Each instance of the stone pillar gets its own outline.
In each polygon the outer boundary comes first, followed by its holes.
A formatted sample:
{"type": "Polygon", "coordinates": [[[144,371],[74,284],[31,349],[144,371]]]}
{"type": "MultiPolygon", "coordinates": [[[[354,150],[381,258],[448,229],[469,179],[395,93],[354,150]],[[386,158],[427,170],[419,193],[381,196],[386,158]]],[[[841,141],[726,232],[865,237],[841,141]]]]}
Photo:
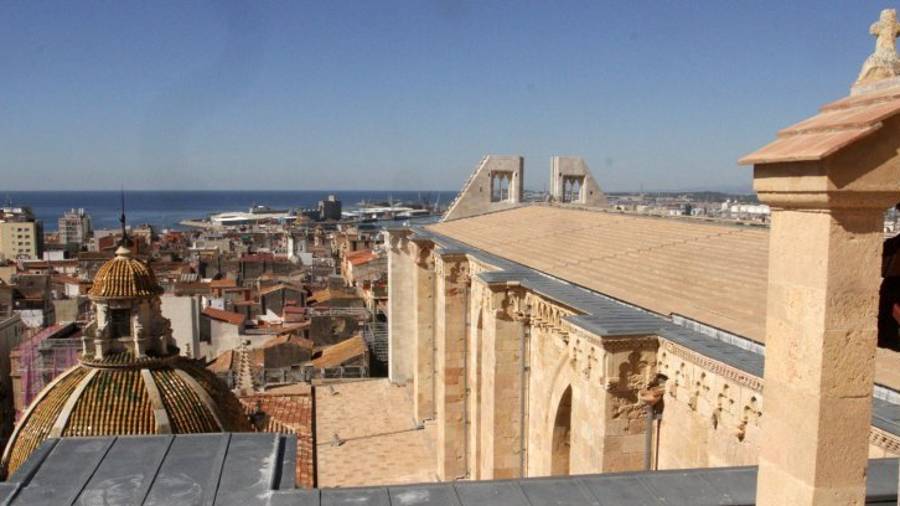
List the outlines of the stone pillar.
{"type": "Polygon", "coordinates": [[[481,479],[507,479],[521,477],[523,468],[522,455],[523,372],[524,324],[517,307],[524,294],[517,294],[503,283],[489,286],[489,310],[485,315],[483,333],[483,375],[481,403],[482,447],[483,456],[479,475],[481,479]]]}
{"type": "Polygon", "coordinates": [[[754,165],[754,187],[761,201],[772,207],[769,253],[764,390],[765,407],[761,428],[757,505],[857,505],[865,502],[866,471],[877,332],[877,318],[884,211],[900,201],[900,107],[885,107],[885,98],[900,91],[895,40],[900,30],[894,10],[885,10],[869,32],[877,37],[875,53],[866,62],[849,96],[824,106],[820,114],[780,131],[776,140],[741,159],[741,163],[754,165]]]}
{"type": "Polygon", "coordinates": [[[757,503],[761,505],[839,505],[864,503],[876,342],[877,295],[879,289],[884,210],[889,204],[878,199],[849,201],[842,207],[821,193],[818,203],[760,194],[767,203],[781,206],[773,209],[770,238],[764,398],[766,407],[761,423],[763,434],[760,450],[757,503]]]}
{"type": "Polygon", "coordinates": [[[435,352],[434,333],[434,291],[435,287],[434,266],[432,255],[433,242],[421,240],[414,240],[415,248],[415,263],[413,281],[413,297],[415,301],[415,338],[413,386],[414,396],[414,411],[417,422],[434,418],[434,356],[435,352]]]}
{"type": "MultiPolygon", "coordinates": [[[[602,387],[603,391],[587,410],[589,419],[599,415],[600,422],[595,424],[593,438],[600,450],[592,460],[584,453],[584,449],[577,445],[573,448],[572,473],[597,472],[618,472],[643,470],[646,454],[647,413],[639,393],[648,386],[655,376],[657,371],[656,356],[658,341],[654,336],[639,335],[629,336],[601,336],[603,382],[600,386],[593,381],[586,393],[589,399],[598,393],[596,387],[602,387]],[[581,462],[588,462],[597,469],[582,467],[581,462]]],[[[576,356],[580,357],[579,364],[583,363],[591,370],[587,371],[579,365],[582,374],[589,378],[594,373],[590,354],[596,352],[591,345],[576,343],[576,356]]],[[[585,339],[576,333],[575,340],[585,339]]]]}
{"type": "Polygon", "coordinates": [[[404,384],[412,378],[412,350],[414,343],[414,322],[416,309],[413,297],[413,261],[409,253],[408,228],[387,231],[389,244],[388,263],[388,306],[389,380],[395,384],[404,384]]]}
{"type": "Polygon", "coordinates": [[[465,255],[453,252],[437,251],[435,261],[435,339],[436,349],[435,402],[437,426],[437,473],[440,480],[447,481],[465,477],[466,473],[466,386],[465,382],[467,322],[466,318],[468,298],[468,262],[465,255]]]}

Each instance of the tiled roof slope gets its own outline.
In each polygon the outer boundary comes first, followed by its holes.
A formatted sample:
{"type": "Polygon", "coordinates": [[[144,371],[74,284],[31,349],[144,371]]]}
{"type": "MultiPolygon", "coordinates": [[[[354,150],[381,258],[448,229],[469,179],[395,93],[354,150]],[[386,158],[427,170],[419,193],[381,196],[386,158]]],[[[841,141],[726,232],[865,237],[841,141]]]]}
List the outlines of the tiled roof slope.
{"type": "Polygon", "coordinates": [[[159,360],[147,359],[144,364],[149,367],[150,379],[142,378],[141,361],[123,365],[121,357],[112,357],[99,367],[83,364],[71,368],[47,386],[25,413],[11,439],[2,463],[4,475],[14,472],[39,445],[50,436],[53,428],[58,423],[62,424],[60,435],[73,437],[136,434],[153,434],[160,430],[155,421],[154,404],[148,389],[157,392],[170,425],[169,430],[174,433],[197,433],[250,430],[249,424],[238,401],[214,376],[193,360],[181,357],[159,360]],[[145,383],[152,379],[152,387],[145,383]]]}
{"type": "Polygon", "coordinates": [[[820,160],[869,135],[881,128],[884,121],[900,112],[900,90],[892,88],[882,91],[847,97],[823,106],[819,114],[780,131],[776,140],[741,159],[740,164],[753,164],[820,160]]]}
{"type": "Polygon", "coordinates": [[[766,230],[752,227],[711,224],[536,205],[432,225],[429,229],[487,252],[664,315],[676,313],[760,342],[764,340],[765,322],[768,234],[766,230]]]}
{"type": "Polygon", "coordinates": [[[109,298],[125,298],[148,297],[159,295],[162,291],[152,270],[143,262],[130,256],[129,250],[119,249],[121,253],[101,266],[95,275],[89,295],[96,297],[109,298]]]}
{"type": "Polygon", "coordinates": [[[312,388],[307,386],[304,393],[278,394],[269,392],[259,393],[239,398],[247,414],[255,413],[257,408],[266,414],[262,432],[289,434],[297,435],[296,456],[296,485],[300,488],[312,488],[316,486],[315,471],[315,440],[313,430],[314,407],[313,402],[312,388]]]}
{"type": "Polygon", "coordinates": [[[338,367],[349,361],[362,356],[367,352],[367,346],[364,339],[361,335],[356,335],[323,349],[320,357],[312,361],[313,366],[319,368],[327,368],[338,367]]]}
{"type": "Polygon", "coordinates": [[[202,314],[210,318],[239,326],[245,322],[246,318],[243,314],[222,310],[211,307],[203,308],[202,314]]]}

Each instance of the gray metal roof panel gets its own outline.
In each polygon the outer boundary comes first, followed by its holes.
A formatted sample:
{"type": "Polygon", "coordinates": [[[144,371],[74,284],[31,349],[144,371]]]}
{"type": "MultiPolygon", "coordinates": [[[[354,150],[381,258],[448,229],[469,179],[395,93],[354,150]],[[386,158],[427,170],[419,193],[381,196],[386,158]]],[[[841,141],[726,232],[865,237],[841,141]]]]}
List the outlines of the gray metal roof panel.
{"type": "Polygon", "coordinates": [[[585,477],[581,477],[580,480],[588,490],[592,493],[602,506],[632,505],[637,506],[658,506],[662,504],[656,494],[646,487],[640,477],[635,475],[625,475],[617,474],[606,476],[601,475],[585,477]]]}
{"type": "MultiPolygon", "coordinates": [[[[150,496],[142,504],[207,504],[219,506],[289,505],[304,506],[423,506],[436,504],[454,506],[530,506],[538,504],[606,506],[624,504],[649,505],[739,505],[752,503],[755,492],[756,468],[752,467],[623,473],[483,482],[454,482],[413,485],[314,490],[276,490],[285,460],[277,456],[280,446],[295,444],[295,440],[274,434],[245,433],[172,436],[145,436],[49,440],[26,464],[33,471],[28,474],[16,474],[10,482],[0,483],[0,499],[15,495],[12,505],[63,504],[79,495],[77,504],[140,505],[140,491],[150,481],[150,496]]],[[[896,459],[870,460],[867,482],[869,504],[896,502],[898,466],[896,459]]]]}
{"type": "MultiPolygon", "coordinates": [[[[270,496],[266,506],[321,506],[321,491],[318,489],[296,489],[294,490],[281,490],[273,492],[270,496]]],[[[254,503],[240,505],[243,506],[254,506],[254,503]]]]}
{"type": "Polygon", "coordinates": [[[357,506],[361,505],[370,506],[391,506],[391,503],[387,488],[381,487],[370,487],[366,488],[328,489],[321,489],[321,506],[357,506]]]}
{"type": "Polygon", "coordinates": [[[880,429],[893,434],[900,434],[900,406],[890,403],[878,398],[873,398],[873,405],[872,424],[880,429]]]}
{"type": "Polygon", "coordinates": [[[867,504],[873,503],[877,501],[885,501],[892,505],[897,503],[898,487],[898,470],[900,470],[900,466],[898,466],[898,459],[870,459],[867,473],[866,488],[867,504]]]}
{"type": "Polygon", "coordinates": [[[221,473],[230,440],[231,434],[199,434],[195,435],[176,436],[159,470],[145,502],[146,505],[161,506],[176,502],[180,504],[213,504],[221,473]]]}
{"type": "Polygon", "coordinates": [[[588,505],[603,506],[591,492],[575,477],[557,477],[555,478],[541,478],[530,480],[520,480],[519,484],[531,504],[551,504],[557,506],[583,506],[588,505]]]}
{"type": "Polygon", "coordinates": [[[98,467],[79,495],[78,504],[93,504],[122,505],[139,504],[143,502],[174,438],[170,436],[150,439],[124,436],[116,438],[98,467]]]}
{"type": "MultiPolygon", "coordinates": [[[[704,476],[708,474],[708,470],[698,470],[680,471],[666,471],[644,474],[640,476],[641,482],[653,492],[660,500],[660,504],[687,506],[721,506],[732,505],[728,496],[712,485],[704,476]]],[[[726,488],[738,486],[739,481],[725,485],[726,488]]],[[[723,474],[716,473],[714,479],[723,479],[723,474]]]]}
{"type": "Polygon", "coordinates": [[[91,477],[100,464],[114,441],[114,438],[65,438],[60,440],[42,462],[26,486],[21,489],[14,499],[15,504],[40,505],[54,506],[60,504],[71,504],[75,501],[85,484],[91,477]]]}
{"type": "Polygon", "coordinates": [[[472,482],[461,482],[454,485],[458,497],[464,505],[519,506],[531,506],[518,482],[512,481],[474,481],[472,482]]]}
{"type": "Polygon", "coordinates": [[[422,484],[424,485],[393,486],[388,489],[392,506],[461,506],[454,487],[437,484],[422,484]]]}
{"type": "Polygon", "coordinates": [[[231,438],[218,482],[219,484],[216,493],[216,502],[224,504],[245,504],[277,488],[281,466],[280,449],[281,438],[271,438],[267,441],[261,441],[255,433],[234,433],[231,438]]]}
{"type": "Polygon", "coordinates": [[[0,503],[7,504],[11,499],[14,494],[18,491],[19,485],[16,483],[0,482],[0,503]]]}

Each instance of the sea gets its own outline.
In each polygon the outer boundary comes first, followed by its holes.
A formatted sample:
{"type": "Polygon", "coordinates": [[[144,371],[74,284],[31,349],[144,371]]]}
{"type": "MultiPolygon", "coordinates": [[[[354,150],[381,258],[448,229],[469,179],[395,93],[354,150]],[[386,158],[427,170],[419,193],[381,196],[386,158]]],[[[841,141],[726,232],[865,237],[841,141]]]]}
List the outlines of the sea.
{"type": "MultiPolygon", "coordinates": [[[[262,205],[277,209],[300,209],[317,207],[319,201],[333,195],[342,202],[344,210],[351,210],[363,203],[397,202],[438,204],[445,208],[457,194],[453,191],[312,191],[186,191],[126,191],[124,195],[127,220],[130,225],[150,224],[159,230],[168,229],[184,229],[178,223],[186,219],[204,218],[213,214],[232,211],[247,211],[251,206],[262,205]]],[[[45,231],[56,231],[58,218],[68,210],[82,208],[89,214],[95,229],[112,229],[118,227],[121,204],[121,193],[117,191],[95,191],[85,192],[63,191],[30,191],[4,192],[0,191],[0,203],[31,207],[37,218],[43,221],[45,231]]]]}

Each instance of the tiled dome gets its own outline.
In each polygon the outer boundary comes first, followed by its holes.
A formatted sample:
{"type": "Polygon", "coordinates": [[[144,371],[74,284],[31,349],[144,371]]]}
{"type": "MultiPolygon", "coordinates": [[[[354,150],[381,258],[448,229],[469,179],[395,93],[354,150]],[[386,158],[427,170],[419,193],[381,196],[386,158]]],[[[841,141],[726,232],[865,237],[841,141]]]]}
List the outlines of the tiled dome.
{"type": "Polygon", "coordinates": [[[112,355],[101,361],[87,360],[63,373],[40,392],[17,425],[3,456],[2,467],[3,475],[10,476],[44,440],[50,437],[222,432],[249,431],[251,427],[236,397],[210,372],[198,361],[178,356],[155,358],[112,355]]]}
{"type": "Polygon", "coordinates": [[[89,296],[112,299],[149,297],[160,294],[163,290],[159,285],[153,272],[146,264],[139,260],[131,257],[131,251],[124,247],[120,247],[116,252],[116,256],[101,266],[93,280],[93,285],[89,292],[89,296]]]}

